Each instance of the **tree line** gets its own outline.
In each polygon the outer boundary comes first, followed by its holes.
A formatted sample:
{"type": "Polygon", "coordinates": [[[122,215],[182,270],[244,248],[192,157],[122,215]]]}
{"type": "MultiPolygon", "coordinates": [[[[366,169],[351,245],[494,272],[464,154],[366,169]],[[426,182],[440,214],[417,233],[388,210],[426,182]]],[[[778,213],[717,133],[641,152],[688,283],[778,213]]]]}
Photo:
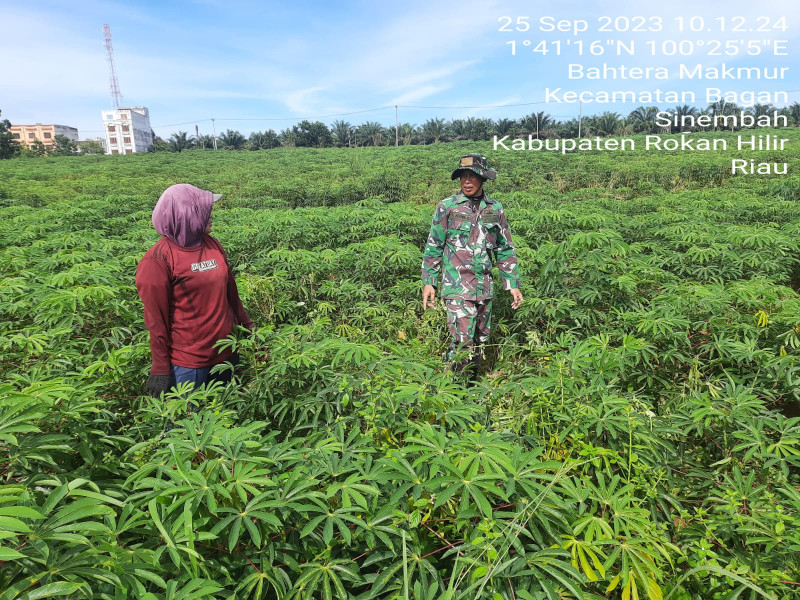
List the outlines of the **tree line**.
{"type": "MultiPolygon", "coordinates": [[[[397,128],[372,121],[356,124],[337,119],[329,126],[320,121],[304,120],[279,132],[272,129],[252,132],[248,138],[238,131],[229,129],[217,136],[215,148],[230,150],[260,150],[281,147],[338,147],[419,145],[463,140],[484,141],[507,135],[511,137],[532,135],[539,138],[572,138],[594,136],[604,137],[642,133],[694,131],[701,128],[672,125],[665,128],[657,123],[658,106],[640,106],[626,116],[610,111],[577,119],[559,120],[544,112],[535,112],[517,119],[504,118],[495,120],[475,117],[449,120],[432,118],[419,125],[406,122],[398,124],[397,128]]],[[[688,105],[677,106],[669,110],[681,122],[682,117],[698,117],[702,115],[732,115],[740,112],[757,117],[777,113],[786,117],[791,126],[800,126],[800,102],[781,109],[767,104],[757,104],[744,110],[733,103],[719,101],[702,110],[688,105]]],[[[189,136],[185,131],[178,131],[165,140],[153,134],[155,150],[178,152],[192,148],[213,149],[215,140],[212,135],[189,136]]]]}
{"type": "MultiPolygon", "coordinates": [[[[419,125],[406,122],[398,124],[397,128],[371,120],[357,125],[344,120],[336,120],[329,126],[322,122],[305,120],[278,132],[272,129],[252,132],[248,137],[230,128],[215,137],[209,134],[195,136],[183,131],[174,132],[166,140],[153,133],[154,151],[179,152],[190,149],[259,150],[283,147],[338,147],[422,145],[454,141],[484,141],[503,136],[514,137],[532,135],[538,138],[562,138],[622,136],[641,133],[696,131],[702,128],[674,125],[663,127],[657,122],[658,106],[640,106],[626,115],[609,111],[579,119],[559,120],[544,112],[535,112],[517,119],[503,118],[499,119],[479,118],[455,119],[431,118],[419,125]]],[[[47,150],[41,142],[28,149],[22,147],[9,132],[10,122],[0,119],[0,159],[21,156],[94,154],[103,153],[99,142],[81,142],[80,146],[63,136],[56,136],[54,148],[47,150]]],[[[684,104],[670,109],[680,123],[682,118],[706,115],[732,115],[740,112],[757,117],[776,113],[785,117],[791,126],[800,126],[800,102],[780,109],[768,104],[759,104],[743,109],[733,103],[720,101],[701,109],[684,104]]]]}

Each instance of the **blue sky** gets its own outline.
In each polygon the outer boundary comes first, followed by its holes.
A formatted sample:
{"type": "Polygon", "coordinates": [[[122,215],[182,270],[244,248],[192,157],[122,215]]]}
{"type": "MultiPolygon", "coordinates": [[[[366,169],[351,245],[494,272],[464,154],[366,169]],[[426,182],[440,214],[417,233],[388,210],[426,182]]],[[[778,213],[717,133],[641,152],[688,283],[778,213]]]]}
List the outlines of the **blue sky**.
{"type": "MultiPolygon", "coordinates": [[[[155,132],[164,137],[177,130],[210,133],[212,116],[218,132],[231,127],[245,133],[272,128],[279,131],[306,117],[329,123],[338,118],[357,124],[369,119],[393,125],[397,103],[401,122],[421,124],[428,118],[519,117],[540,110],[562,119],[578,116],[578,104],[545,103],[545,87],[577,90],[624,89],[704,89],[708,84],[732,90],[759,89],[791,91],[788,102],[800,101],[798,57],[800,11],[795,0],[777,0],[762,4],[735,0],[710,7],[687,1],[562,2],[435,0],[388,3],[365,2],[256,2],[229,0],[135,2],[0,0],[0,11],[5,25],[0,47],[3,62],[0,95],[1,116],[16,124],[56,123],[78,127],[82,138],[100,135],[100,111],[111,107],[102,24],[111,24],[117,71],[124,104],[148,106],[155,132]],[[643,34],[586,32],[580,40],[635,39],[642,49],[645,41],[717,39],[723,41],[754,35],[716,32],[678,35],[674,30],[676,16],[702,16],[712,28],[716,17],[745,16],[751,26],[757,16],[786,17],[788,31],[771,31],[752,39],[787,40],[788,56],[713,59],[697,56],[686,59],[687,64],[790,67],[784,82],[574,81],[567,78],[567,64],[581,61],[576,56],[536,56],[521,47],[522,40],[565,40],[570,35],[535,32],[513,34],[498,32],[503,15],[570,19],[588,19],[595,30],[600,16],[662,16],[669,31],[643,34]],[[518,40],[518,56],[511,56],[508,40],[518,40]]],[[[652,58],[639,50],[634,58],[584,58],[585,65],[667,66],[674,73],[678,58],[652,58]]],[[[611,110],[625,115],[637,105],[583,104],[584,115],[611,110]]]]}

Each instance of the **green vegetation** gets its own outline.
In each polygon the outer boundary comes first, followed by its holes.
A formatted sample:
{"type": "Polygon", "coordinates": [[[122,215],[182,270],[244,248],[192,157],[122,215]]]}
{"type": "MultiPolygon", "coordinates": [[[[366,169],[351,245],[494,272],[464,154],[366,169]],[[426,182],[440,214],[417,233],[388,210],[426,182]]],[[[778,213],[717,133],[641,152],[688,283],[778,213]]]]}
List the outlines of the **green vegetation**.
{"type": "MultiPolygon", "coordinates": [[[[506,136],[541,139],[567,138],[571,139],[665,133],[733,131],[761,129],[763,124],[755,119],[764,118],[771,125],[800,126],[800,103],[794,102],[789,106],[778,108],[770,104],[757,104],[744,108],[730,102],[720,101],[701,109],[687,105],[665,108],[640,106],[624,116],[619,113],[607,111],[597,115],[586,115],[580,121],[576,118],[561,121],[542,111],[515,119],[503,118],[497,120],[473,117],[448,121],[441,118],[431,118],[419,125],[406,122],[387,126],[375,121],[368,121],[357,125],[340,119],[333,121],[329,126],[322,122],[304,120],[279,132],[272,129],[251,132],[248,138],[236,130],[227,129],[219,134],[216,141],[212,135],[190,135],[185,131],[173,132],[166,141],[152,131],[155,152],[180,152],[190,149],[247,150],[255,151],[281,147],[310,147],[314,148],[413,145],[420,145],[459,141],[485,141],[506,136]],[[657,119],[659,111],[670,114],[672,122],[665,125],[657,119]],[[736,117],[727,123],[711,123],[712,117],[736,117]],[[753,119],[752,124],[741,123],[742,114],[753,119]],[[786,121],[776,124],[773,117],[777,114],[786,121]],[[709,122],[696,122],[699,117],[707,118],[709,122]]],[[[49,153],[40,139],[29,149],[22,148],[8,133],[8,142],[3,142],[3,121],[0,121],[0,159],[9,158],[18,154],[28,157],[44,156],[49,153]]],[[[49,154],[62,155],[77,153],[87,155],[100,153],[95,145],[86,141],[75,147],[64,140],[49,154]]]]}
{"type": "MultiPolygon", "coordinates": [[[[789,162],[787,178],[730,176],[731,153],[492,153],[490,144],[456,143],[423,148],[281,149],[242,153],[205,152],[6,160],[0,168],[0,599],[68,598],[275,598],[554,599],[559,598],[740,599],[800,598],[800,419],[790,416],[800,403],[800,183],[796,151],[754,153],[756,160],[789,162]],[[245,305],[260,328],[247,338],[242,330],[221,343],[237,346],[245,366],[236,384],[192,393],[204,410],[187,415],[183,397],[149,398],[140,395],[149,366],[148,339],[134,285],[135,264],[157,237],[150,223],[152,206],[167,185],[185,181],[226,195],[215,211],[214,232],[229,253],[245,305]],[[448,176],[459,156],[470,150],[489,154],[501,174],[489,191],[505,205],[518,251],[526,303],[514,314],[505,295],[498,295],[487,369],[475,387],[463,389],[439,359],[448,342],[443,311],[421,313],[420,262],[434,204],[455,189],[448,176]]],[[[800,134],[781,130],[796,148],[800,134]]]]}
{"type": "Polygon", "coordinates": [[[10,131],[11,123],[6,119],[0,119],[0,159],[8,159],[19,153],[19,144],[14,140],[13,135],[10,131]]]}

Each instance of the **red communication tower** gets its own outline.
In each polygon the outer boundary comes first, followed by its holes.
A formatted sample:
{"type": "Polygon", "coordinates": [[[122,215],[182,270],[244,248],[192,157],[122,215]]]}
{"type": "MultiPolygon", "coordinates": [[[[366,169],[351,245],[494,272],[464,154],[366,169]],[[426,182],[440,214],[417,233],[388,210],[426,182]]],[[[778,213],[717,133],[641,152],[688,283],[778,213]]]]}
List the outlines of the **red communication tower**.
{"type": "Polygon", "coordinates": [[[122,103],[122,97],[116,72],[113,56],[113,50],[111,38],[111,29],[108,24],[104,24],[105,43],[107,54],[107,59],[109,66],[110,87],[112,102],[115,108],[119,108],[122,103]]]}

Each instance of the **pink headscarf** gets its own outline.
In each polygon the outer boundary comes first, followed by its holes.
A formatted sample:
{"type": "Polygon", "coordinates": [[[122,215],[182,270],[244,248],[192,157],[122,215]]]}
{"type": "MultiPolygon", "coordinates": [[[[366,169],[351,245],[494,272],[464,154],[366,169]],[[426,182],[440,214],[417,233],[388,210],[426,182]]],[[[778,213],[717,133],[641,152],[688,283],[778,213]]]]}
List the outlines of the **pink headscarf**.
{"type": "Polygon", "coordinates": [[[201,241],[203,233],[210,219],[214,197],[212,192],[200,189],[189,184],[176,184],[166,189],[160,197],[153,211],[152,220],[156,232],[169,238],[179,245],[185,247],[197,246],[201,241]]]}

